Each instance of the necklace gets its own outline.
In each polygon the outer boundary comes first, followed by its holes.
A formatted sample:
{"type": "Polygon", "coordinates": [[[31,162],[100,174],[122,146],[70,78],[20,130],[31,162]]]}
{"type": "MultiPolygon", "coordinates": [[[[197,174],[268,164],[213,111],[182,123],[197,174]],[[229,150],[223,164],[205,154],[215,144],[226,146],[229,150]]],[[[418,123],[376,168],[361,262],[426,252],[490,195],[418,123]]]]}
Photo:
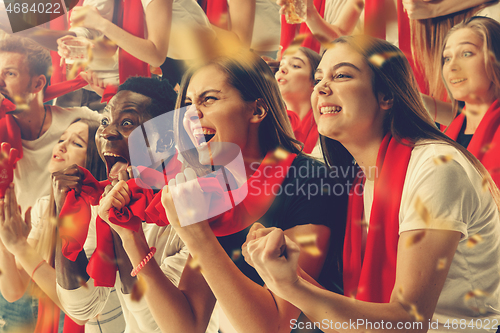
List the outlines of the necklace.
{"type": "Polygon", "coordinates": [[[48,107],[44,106],[44,112],[45,110],[44,116],[41,127],[40,128],[38,135],[37,136],[37,140],[40,136],[44,125],[46,118],[47,112],[47,108],[48,107]]]}

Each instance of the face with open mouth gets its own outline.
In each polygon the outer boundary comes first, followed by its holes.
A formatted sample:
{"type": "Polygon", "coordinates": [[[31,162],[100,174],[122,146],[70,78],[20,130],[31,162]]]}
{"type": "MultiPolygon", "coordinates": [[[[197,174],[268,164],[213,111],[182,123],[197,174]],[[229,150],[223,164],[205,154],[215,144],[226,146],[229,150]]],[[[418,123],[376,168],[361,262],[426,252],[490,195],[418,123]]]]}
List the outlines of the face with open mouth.
{"type": "Polygon", "coordinates": [[[311,66],[309,60],[303,52],[300,50],[292,54],[285,54],[280,62],[280,66],[278,71],[275,75],[281,93],[285,100],[291,98],[295,99],[302,98],[306,100],[310,98],[314,86],[311,77],[311,66]]]}
{"type": "Polygon", "coordinates": [[[454,99],[466,102],[475,102],[494,93],[494,86],[486,71],[483,42],[480,36],[470,28],[463,28],[452,33],[448,38],[443,53],[443,78],[454,99]]]}
{"type": "Polygon", "coordinates": [[[316,86],[311,96],[311,100],[319,133],[328,137],[339,141],[343,144],[354,141],[364,141],[375,136],[381,136],[383,129],[383,120],[385,114],[381,108],[380,100],[382,96],[375,95],[372,83],[374,74],[364,58],[347,44],[338,44],[333,48],[329,49],[324,55],[315,74],[316,86]]]}
{"type": "Polygon", "coordinates": [[[227,163],[225,155],[224,143],[230,143],[238,145],[244,154],[250,140],[255,139],[251,134],[252,118],[255,102],[247,102],[242,99],[239,91],[227,82],[227,76],[220,70],[214,66],[208,66],[201,69],[193,75],[188,86],[184,103],[187,109],[183,119],[183,125],[198,153],[200,163],[204,165],[220,165],[227,163]]]}
{"type": "Polygon", "coordinates": [[[58,142],[53,148],[52,157],[49,163],[48,170],[52,173],[62,170],[74,164],[85,167],[86,156],[88,143],[89,129],[86,123],[80,121],[70,125],[61,136],[58,142]]]}
{"type": "Polygon", "coordinates": [[[130,164],[130,158],[128,146],[128,139],[133,130],[144,122],[151,119],[147,109],[152,100],[148,97],[131,91],[120,91],[112,98],[106,107],[101,120],[101,124],[96,133],[96,144],[99,150],[99,154],[106,165],[108,177],[110,181],[117,179],[120,172],[127,169],[130,164]]]}

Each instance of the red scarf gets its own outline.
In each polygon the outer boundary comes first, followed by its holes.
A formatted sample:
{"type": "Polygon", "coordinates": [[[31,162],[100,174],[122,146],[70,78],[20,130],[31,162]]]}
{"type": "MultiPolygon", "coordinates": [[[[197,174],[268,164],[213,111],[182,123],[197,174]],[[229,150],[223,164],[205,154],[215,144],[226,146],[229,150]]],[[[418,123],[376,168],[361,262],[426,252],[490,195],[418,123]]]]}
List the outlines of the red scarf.
{"type": "MultiPolygon", "coordinates": [[[[35,328],[34,333],[57,333],[58,331],[60,315],[60,310],[51,299],[46,296],[39,299],[38,310],[38,316],[37,323],[35,328]]],[[[84,333],[85,327],[84,325],[79,325],[72,320],[69,316],[65,316],[64,320],[64,324],[63,333],[84,333]]]]}
{"type": "MultiPolygon", "coordinates": [[[[496,185],[500,187],[500,100],[496,100],[491,105],[483,117],[472,138],[467,148],[485,167],[491,175],[496,185]]],[[[446,133],[451,139],[455,140],[457,139],[465,119],[464,112],[456,117],[446,131],[446,133]]]]}
{"type": "MultiPolygon", "coordinates": [[[[222,188],[219,181],[214,178],[202,178],[198,179],[201,187],[205,192],[210,192],[217,193],[212,198],[211,207],[235,207],[227,211],[208,220],[211,227],[215,235],[219,237],[233,234],[246,228],[263,216],[270,207],[275,198],[271,191],[263,192],[263,183],[269,189],[274,189],[276,184],[281,185],[284,180],[289,169],[297,154],[289,154],[285,159],[279,159],[274,156],[274,152],[269,152],[253,175],[248,180],[245,186],[240,187],[240,189],[229,191],[229,196],[219,195],[228,191],[222,188]],[[241,202],[235,206],[232,201],[233,198],[241,202]],[[242,193],[247,196],[242,199],[242,193]],[[239,191],[243,189],[243,193],[239,191]],[[231,202],[228,202],[228,197],[231,202]]],[[[164,208],[161,202],[161,191],[153,199],[146,211],[148,218],[147,222],[159,225],[164,226],[169,224],[164,208]]]]}
{"type": "Polygon", "coordinates": [[[343,257],[344,295],[353,296],[360,300],[381,303],[388,303],[395,283],[397,251],[399,236],[399,212],[402,192],[412,148],[399,143],[388,133],[382,141],[378,154],[377,161],[379,176],[375,181],[374,196],[365,248],[364,257],[362,251],[362,228],[366,227],[361,223],[363,216],[363,196],[359,194],[359,185],[364,183],[364,179],[357,179],[353,186],[348,206],[348,214],[343,257]]]}
{"type": "Polygon", "coordinates": [[[228,9],[227,0],[199,0],[198,2],[206,14],[208,19],[209,19],[210,23],[222,29],[228,30],[228,19],[227,21],[228,9]]]}
{"type": "MultiPolygon", "coordinates": [[[[297,34],[305,34],[310,35],[303,41],[302,46],[309,48],[319,53],[321,44],[313,37],[311,32],[306,23],[298,24],[290,24],[286,23],[285,15],[281,15],[281,30],[280,45],[283,47],[282,52],[286,50],[295,38],[297,34]]],[[[326,0],[314,0],[314,4],[320,15],[324,18],[325,4],[326,0]]]]}
{"type": "MultiPolygon", "coordinates": [[[[97,205],[105,187],[111,183],[107,181],[98,182],[85,168],[80,168],[84,175],[81,195],[75,195],[74,189],[69,192],[60,214],[63,222],[60,229],[60,233],[63,240],[63,254],[69,259],[74,261],[81,250],[86,239],[91,216],[90,211],[90,205],[97,205]],[[69,217],[70,225],[64,223],[64,217],[69,217]]],[[[115,255],[111,230],[108,224],[99,217],[96,218],[97,247],[88,264],[87,272],[95,281],[96,286],[114,287],[116,271],[115,255]]],[[[118,211],[112,207],[109,212],[109,218],[110,222],[138,232],[141,225],[141,221],[145,220],[145,210],[152,198],[153,192],[139,179],[131,179],[127,183],[131,192],[131,200],[128,206],[118,211]]]]}
{"type": "Polygon", "coordinates": [[[291,123],[293,131],[297,140],[304,143],[303,152],[310,154],[318,142],[319,134],[317,129],[317,125],[314,119],[312,109],[311,109],[301,121],[299,117],[294,111],[287,110],[288,117],[291,123]]]}
{"type": "Polygon", "coordinates": [[[22,158],[23,154],[21,135],[20,129],[12,115],[5,113],[13,111],[16,109],[16,106],[11,102],[5,98],[1,101],[0,110],[0,143],[4,142],[8,142],[12,148],[18,149],[18,160],[22,158]]]}

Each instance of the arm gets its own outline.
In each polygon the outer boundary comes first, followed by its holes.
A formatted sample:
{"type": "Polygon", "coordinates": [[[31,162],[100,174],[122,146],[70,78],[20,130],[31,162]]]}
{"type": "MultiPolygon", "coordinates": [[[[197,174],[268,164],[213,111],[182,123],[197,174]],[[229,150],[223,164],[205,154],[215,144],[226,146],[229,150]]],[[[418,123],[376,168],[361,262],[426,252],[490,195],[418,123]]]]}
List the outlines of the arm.
{"type": "Polygon", "coordinates": [[[172,17],[172,0],[155,0],[148,5],[145,11],[148,38],[145,39],[135,36],[125,31],[106,19],[102,18],[94,7],[83,7],[73,9],[72,24],[78,24],[85,27],[97,29],[121,48],[129,53],[133,56],[158,68],[163,63],[167,55],[172,17]]]}
{"type": "Polygon", "coordinates": [[[403,0],[404,7],[407,12],[410,19],[424,19],[444,16],[490,2],[492,0],[466,0],[462,1],[446,0],[403,0]]]}
{"type": "Polygon", "coordinates": [[[229,8],[229,14],[231,25],[231,31],[235,33],[239,38],[242,46],[249,48],[251,44],[255,17],[256,4],[256,0],[231,0],[229,8]]]}
{"type": "Polygon", "coordinates": [[[448,126],[454,119],[453,110],[451,103],[444,102],[427,95],[421,94],[422,99],[425,107],[434,121],[440,124],[448,126]]]}
{"type": "MultiPolygon", "coordinates": [[[[348,35],[352,33],[358,21],[364,6],[364,0],[348,0],[342,8],[337,20],[332,24],[331,24],[324,20],[318,12],[315,6],[313,0],[308,0],[307,7],[307,16],[306,23],[312,33],[324,36],[329,40],[333,40],[341,36],[348,35]]],[[[284,6],[284,0],[278,0],[278,4],[284,6]]],[[[283,10],[283,6],[281,10],[283,10]]]]}
{"type": "Polygon", "coordinates": [[[420,231],[410,231],[402,233],[399,241],[396,280],[390,302],[386,304],[364,302],[356,300],[321,289],[298,277],[296,272],[299,249],[297,245],[285,237],[282,231],[278,229],[263,238],[248,244],[249,260],[253,263],[260,275],[272,290],[299,308],[305,313],[316,321],[321,321],[325,319],[334,323],[344,323],[355,322],[361,324],[354,327],[343,327],[339,332],[362,332],[366,330],[365,322],[391,322],[394,330],[399,322],[412,322],[412,328],[407,330],[403,329],[395,330],[401,332],[426,332],[428,319],[432,317],[439,296],[443,286],[454,254],[460,238],[460,233],[455,231],[427,230],[424,238],[418,243],[409,247],[405,245],[410,238],[420,231]],[[423,318],[422,325],[415,324],[416,320],[410,309],[411,304],[415,305],[418,312],[423,318]],[[447,258],[447,267],[441,270],[435,270],[440,258],[447,258]],[[288,255],[279,257],[280,249],[284,244],[288,255]]]}
{"type": "MultiPolygon", "coordinates": [[[[163,192],[162,202],[167,212],[169,220],[189,249],[192,255],[197,261],[205,279],[213,292],[217,300],[234,327],[239,332],[290,332],[290,320],[299,316],[299,310],[284,300],[277,297],[265,287],[259,285],[244,275],[228,256],[213,233],[207,221],[203,221],[187,226],[180,227],[176,211],[183,209],[193,202],[197,202],[197,209],[203,206],[202,198],[197,197],[197,191],[188,187],[199,183],[188,180],[196,179],[196,175],[188,168],[184,173],[188,182],[179,187],[180,191],[175,198],[175,207],[170,188],[175,185],[172,180],[163,192]],[[182,203],[182,198],[189,198],[187,203],[182,203]]],[[[314,256],[304,253],[301,258],[301,263],[305,271],[314,278],[318,277],[326,255],[330,233],[326,226],[316,225],[305,225],[292,228],[287,231],[291,234],[311,234],[317,237],[318,241],[317,245],[322,255],[314,256]]],[[[178,186],[181,178],[179,173],[176,178],[178,186]]]]}
{"type": "Polygon", "coordinates": [[[23,268],[18,268],[14,255],[9,251],[7,249],[0,239],[0,272],[3,272],[0,275],[0,291],[3,297],[9,302],[13,302],[21,298],[24,294],[27,288],[29,281],[29,277],[23,268]]]}
{"type": "MultiPolygon", "coordinates": [[[[205,332],[215,303],[215,299],[207,284],[198,270],[190,268],[189,264],[185,267],[178,289],[171,281],[155,260],[150,260],[139,273],[148,287],[144,295],[151,312],[162,332],[205,332]]],[[[110,223],[110,225],[122,239],[124,249],[135,268],[149,253],[149,246],[141,230],[137,233],[110,223]]],[[[109,223],[108,212],[111,207],[119,209],[128,202],[128,187],[124,181],[120,181],[106,196],[99,207],[99,216],[109,223]]]]}

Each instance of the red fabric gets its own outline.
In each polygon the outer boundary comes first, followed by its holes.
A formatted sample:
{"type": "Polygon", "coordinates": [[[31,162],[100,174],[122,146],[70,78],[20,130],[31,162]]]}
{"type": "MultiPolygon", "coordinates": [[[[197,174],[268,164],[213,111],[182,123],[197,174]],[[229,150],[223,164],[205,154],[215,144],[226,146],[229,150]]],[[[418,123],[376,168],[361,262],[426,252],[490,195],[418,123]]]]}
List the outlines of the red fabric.
{"type": "MultiPolygon", "coordinates": [[[[500,186],[500,100],[496,100],[488,109],[476,130],[467,148],[485,167],[491,175],[497,186],[500,186]]],[[[454,140],[456,140],[461,129],[465,118],[464,112],[456,117],[445,132],[448,136],[454,140]]]]}
{"type": "Polygon", "coordinates": [[[66,81],[54,84],[49,85],[45,92],[43,101],[46,102],[66,94],[75,91],[88,85],[88,82],[79,75],[71,80],[66,81]]]}
{"type": "Polygon", "coordinates": [[[399,143],[388,133],[380,146],[377,159],[377,165],[379,172],[379,176],[375,181],[374,196],[364,254],[362,252],[362,230],[365,226],[361,223],[363,216],[363,196],[359,195],[358,184],[362,184],[365,179],[357,179],[353,187],[348,206],[348,215],[344,247],[344,268],[343,272],[344,292],[345,296],[355,296],[358,300],[381,303],[388,303],[395,283],[397,251],[399,236],[399,211],[404,182],[412,148],[399,143]]]}
{"type": "Polygon", "coordinates": [[[385,40],[386,38],[386,29],[385,6],[385,0],[365,0],[365,10],[364,31],[366,35],[368,35],[385,40]]]}
{"type": "Polygon", "coordinates": [[[314,119],[312,108],[301,121],[299,117],[294,111],[286,110],[291,123],[293,131],[297,140],[304,143],[303,152],[310,154],[318,142],[319,134],[317,129],[317,125],[314,119]]]}
{"type": "Polygon", "coordinates": [[[59,233],[62,240],[62,252],[64,256],[73,261],[75,261],[79,253],[83,248],[84,243],[87,237],[88,226],[91,219],[91,212],[90,205],[94,206],[99,204],[99,200],[104,190],[104,185],[99,182],[93,177],[89,171],[84,168],[78,167],[84,174],[81,192],[78,196],[74,189],[68,193],[60,213],[60,218],[66,218],[70,219],[71,223],[61,223],[59,229],[59,233]]]}
{"type": "MultiPolygon", "coordinates": [[[[304,34],[308,35],[301,45],[302,46],[309,48],[319,53],[321,44],[313,37],[311,32],[306,23],[298,24],[290,24],[286,23],[285,15],[281,15],[281,30],[280,45],[283,47],[282,52],[286,50],[298,34],[304,34]]],[[[325,4],[325,0],[314,0],[314,4],[320,15],[324,18],[325,4]]]]}
{"type": "Polygon", "coordinates": [[[5,113],[16,110],[16,106],[11,102],[4,97],[0,105],[0,142],[7,142],[14,148],[18,150],[18,160],[22,158],[23,154],[22,142],[20,129],[12,115],[5,113]]]}
{"type": "MultiPolygon", "coordinates": [[[[211,205],[215,210],[219,207],[234,207],[234,208],[208,220],[211,227],[215,235],[219,237],[233,234],[244,229],[262,217],[269,208],[274,200],[275,196],[270,193],[266,193],[261,190],[264,183],[268,189],[273,189],[276,183],[281,185],[285,178],[288,170],[297,154],[289,154],[285,159],[279,160],[273,156],[274,152],[270,152],[266,156],[259,167],[246,183],[248,192],[245,198],[237,206],[227,202],[223,196],[215,194],[212,198],[211,205]]],[[[155,195],[155,196],[146,211],[148,223],[156,223],[157,225],[164,226],[169,224],[164,208],[161,202],[161,191],[155,195]]],[[[227,191],[222,189],[219,181],[214,178],[202,178],[198,180],[204,192],[222,193],[227,191]]],[[[230,201],[234,198],[241,198],[240,189],[229,191],[230,201]]]]}
{"type": "MultiPolygon", "coordinates": [[[[118,25],[124,30],[139,38],[144,38],[144,13],[141,0],[126,0],[126,6],[124,1],[119,1],[120,5],[118,18],[118,25]]],[[[137,76],[150,77],[149,65],[131,55],[120,47],[119,52],[119,69],[120,85],[130,77],[137,76]]]]}
{"type": "MultiPolygon", "coordinates": [[[[115,263],[115,255],[111,227],[98,216],[96,221],[97,247],[87,266],[87,272],[94,280],[94,285],[99,286],[114,287],[117,267],[115,263]]],[[[113,208],[109,212],[109,220],[110,222],[137,232],[141,226],[141,222],[146,219],[145,211],[153,196],[152,190],[146,188],[147,186],[139,179],[130,179],[127,183],[131,192],[131,200],[128,206],[119,211],[113,208]]]]}
{"type": "Polygon", "coordinates": [[[227,0],[203,0],[200,5],[206,13],[208,19],[209,19],[210,23],[222,29],[228,30],[228,19],[227,21],[228,9],[227,0]]]}
{"type": "Polygon", "coordinates": [[[83,325],[79,325],[72,320],[69,316],[66,316],[64,320],[64,324],[63,331],[65,333],[84,333],[85,331],[85,326],[83,325]]]}
{"type": "Polygon", "coordinates": [[[60,309],[55,305],[51,299],[46,296],[39,299],[38,310],[38,316],[37,323],[35,328],[34,333],[58,333],[58,328],[60,313],[60,309]]]}
{"type": "Polygon", "coordinates": [[[114,85],[109,85],[105,88],[101,101],[101,103],[106,103],[117,93],[118,89],[118,87],[114,85]]]}

